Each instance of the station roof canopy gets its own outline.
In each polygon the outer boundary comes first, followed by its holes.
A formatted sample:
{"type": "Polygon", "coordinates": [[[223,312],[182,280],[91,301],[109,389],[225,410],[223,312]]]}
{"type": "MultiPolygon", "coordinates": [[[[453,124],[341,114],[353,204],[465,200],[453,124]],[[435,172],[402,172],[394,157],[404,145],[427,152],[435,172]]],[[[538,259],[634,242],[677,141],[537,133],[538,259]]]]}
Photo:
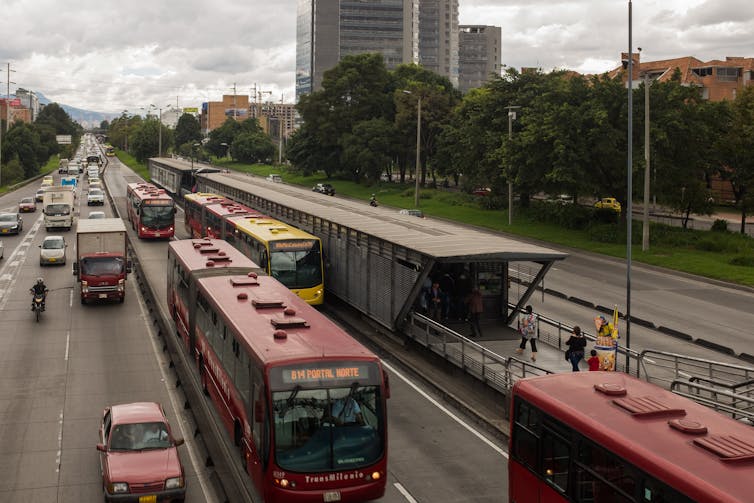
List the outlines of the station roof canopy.
{"type": "Polygon", "coordinates": [[[383,206],[372,207],[362,202],[320,194],[286,184],[270,182],[260,178],[237,174],[212,175],[203,175],[208,179],[234,187],[281,206],[290,208],[343,226],[434,258],[438,262],[512,262],[516,261],[547,262],[566,259],[568,254],[519,240],[494,232],[433,218],[419,218],[415,216],[399,214],[398,209],[383,206]]]}

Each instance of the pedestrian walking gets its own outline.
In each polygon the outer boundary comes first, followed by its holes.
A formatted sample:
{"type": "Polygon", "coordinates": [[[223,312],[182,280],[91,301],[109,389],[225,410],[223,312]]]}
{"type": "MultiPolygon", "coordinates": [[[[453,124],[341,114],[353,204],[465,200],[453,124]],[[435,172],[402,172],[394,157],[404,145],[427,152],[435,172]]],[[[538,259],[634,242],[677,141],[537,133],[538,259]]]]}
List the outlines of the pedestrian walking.
{"type": "Polygon", "coordinates": [[[584,350],[587,342],[585,336],[582,334],[579,326],[574,326],[573,329],[572,334],[565,344],[569,347],[566,353],[566,359],[569,360],[572,365],[572,372],[580,372],[579,365],[580,360],[584,358],[584,350]]]}
{"type": "Polygon", "coordinates": [[[444,294],[438,282],[434,282],[427,296],[428,301],[429,313],[430,318],[436,321],[441,321],[443,312],[444,294]]]}
{"type": "Polygon", "coordinates": [[[589,371],[598,371],[599,369],[600,363],[599,358],[597,355],[597,351],[593,349],[590,352],[590,358],[586,360],[589,366],[589,371]]]}
{"type": "Polygon", "coordinates": [[[535,363],[537,354],[536,339],[536,329],[537,319],[533,312],[532,305],[527,305],[523,314],[519,317],[518,328],[522,338],[519,348],[516,351],[517,354],[522,354],[526,347],[527,340],[530,341],[531,347],[531,360],[535,363]]]}
{"type": "Polygon", "coordinates": [[[480,320],[483,309],[483,298],[480,290],[478,287],[474,287],[468,297],[467,301],[471,327],[472,329],[472,337],[481,337],[482,335],[480,324],[480,320]]]}

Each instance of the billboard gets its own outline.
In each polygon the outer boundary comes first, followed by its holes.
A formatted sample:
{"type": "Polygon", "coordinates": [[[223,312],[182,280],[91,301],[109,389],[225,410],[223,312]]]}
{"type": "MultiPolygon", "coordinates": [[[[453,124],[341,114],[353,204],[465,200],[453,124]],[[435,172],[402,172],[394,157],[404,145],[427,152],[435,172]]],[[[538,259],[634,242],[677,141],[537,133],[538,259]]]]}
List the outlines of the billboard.
{"type": "Polygon", "coordinates": [[[194,114],[198,113],[198,108],[196,107],[184,107],[183,109],[183,113],[187,113],[194,114]]]}
{"type": "Polygon", "coordinates": [[[56,135],[56,140],[58,144],[71,144],[72,142],[72,136],[70,135],[56,135]]]}

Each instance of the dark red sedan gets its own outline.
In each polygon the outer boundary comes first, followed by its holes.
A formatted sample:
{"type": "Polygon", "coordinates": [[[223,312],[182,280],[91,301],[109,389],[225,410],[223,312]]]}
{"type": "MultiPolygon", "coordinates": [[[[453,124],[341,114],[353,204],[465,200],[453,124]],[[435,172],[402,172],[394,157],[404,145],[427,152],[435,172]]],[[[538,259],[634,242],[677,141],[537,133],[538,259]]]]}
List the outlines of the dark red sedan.
{"type": "Polygon", "coordinates": [[[114,405],[104,410],[97,448],[100,453],[100,461],[105,501],[151,503],[170,501],[183,502],[185,497],[186,485],[184,470],[179,456],[177,447],[183,444],[185,440],[173,436],[163,410],[159,404],[151,402],[141,402],[128,404],[114,405]]]}
{"type": "Polygon", "coordinates": [[[19,203],[18,210],[20,212],[36,212],[37,207],[36,202],[34,197],[27,197],[22,199],[19,203]]]}

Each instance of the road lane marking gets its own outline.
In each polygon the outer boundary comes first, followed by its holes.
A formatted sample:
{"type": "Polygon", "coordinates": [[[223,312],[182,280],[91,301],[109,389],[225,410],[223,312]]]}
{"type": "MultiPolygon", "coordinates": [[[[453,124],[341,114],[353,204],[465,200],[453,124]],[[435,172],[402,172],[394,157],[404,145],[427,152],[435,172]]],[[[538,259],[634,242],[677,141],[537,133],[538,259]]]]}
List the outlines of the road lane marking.
{"type": "Polygon", "coordinates": [[[73,303],[73,288],[70,292],[69,301],[69,307],[71,307],[72,309],[73,303]]]}
{"type": "Polygon", "coordinates": [[[412,388],[418,393],[443,412],[490,447],[507,459],[509,454],[496,445],[466,422],[421,389],[387,362],[383,361],[382,364],[388,369],[412,388]]]}
{"type": "Polygon", "coordinates": [[[68,361],[69,357],[69,353],[70,335],[70,331],[67,331],[66,341],[66,345],[65,352],[64,361],[68,361]]]}
{"type": "Polygon", "coordinates": [[[61,410],[59,416],[58,442],[58,448],[56,456],[56,473],[60,473],[61,461],[62,450],[63,430],[63,410],[61,410]]]}
{"type": "Polygon", "coordinates": [[[196,448],[194,442],[189,440],[193,437],[186,434],[181,414],[182,407],[176,401],[176,391],[168,386],[169,379],[165,371],[166,366],[160,357],[161,351],[158,347],[156,341],[158,335],[154,333],[151,322],[149,323],[150,317],[140,293],[137,290],[136,295],[145,325],[162,378],[164,384],[177,419],[178,425],[185,442],[193,467],[202,490],[205,502],[210,503],[215,503],[212,492],[209,491],[205,480],[206,474],[202,468],[204,465],[198,461],[199,457],[195,452],[196,448]]]}
{"type": "Polygon", "coordinates": [[[398,491],[403,495],[408,502],[413,503],[418,503],[416,499],[398,482],[397,482],[393,484],[398,491]]]}

